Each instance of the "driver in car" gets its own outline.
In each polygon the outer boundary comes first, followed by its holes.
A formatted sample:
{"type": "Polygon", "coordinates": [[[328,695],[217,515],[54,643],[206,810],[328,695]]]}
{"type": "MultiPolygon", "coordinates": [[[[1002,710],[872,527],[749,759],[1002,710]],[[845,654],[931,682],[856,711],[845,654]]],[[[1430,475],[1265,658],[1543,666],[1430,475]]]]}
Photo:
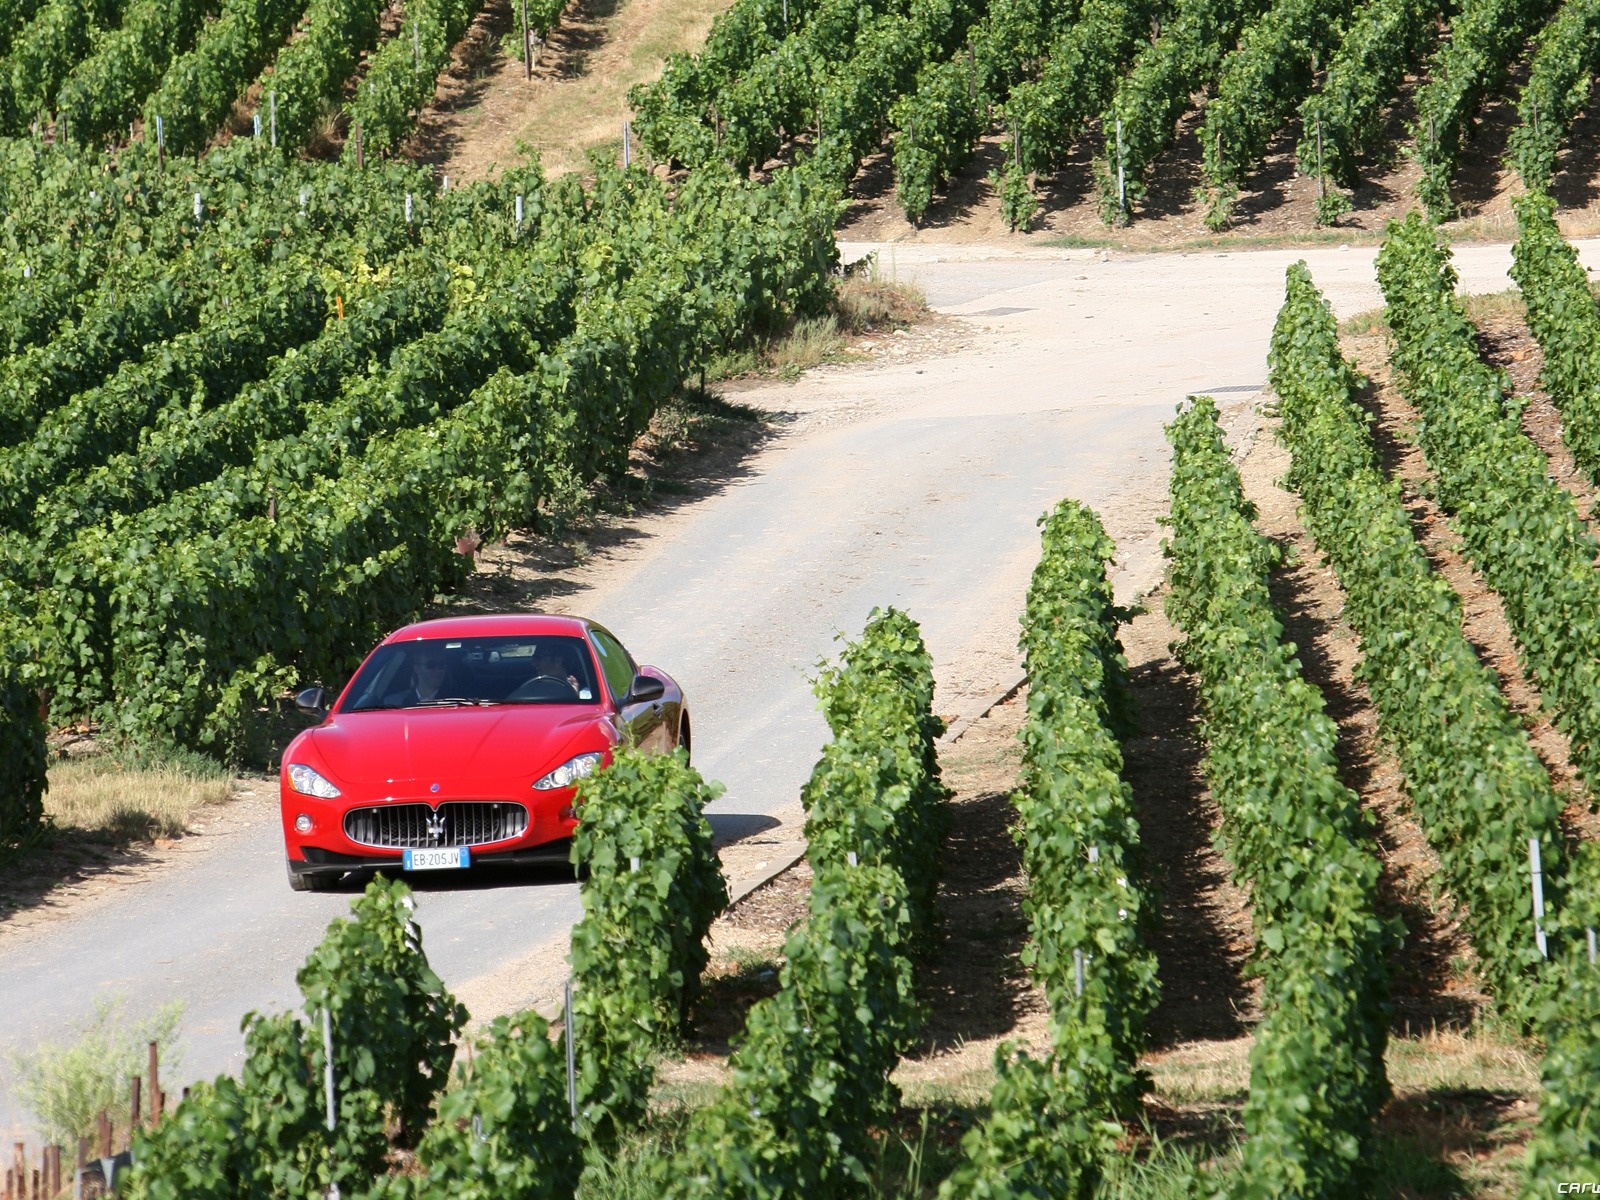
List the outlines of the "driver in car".
{"type": "Polygon", "coordinates": [[[547,643],[539,651],[534,660],[535,671],[537,675],[561,680],[569,684],[575,693],[582,695],[584,690],[573,668],[572,664],[562,650],[547,643]]]}
{"type": "Polygon", "coordinates": [[[439,697],[445,678],[447,665],[444,654],[438,650],[423,648],[412,667],[410,687],[385,697],[385,705],[392,707],[408,707],[431,701],[439,697]]]}

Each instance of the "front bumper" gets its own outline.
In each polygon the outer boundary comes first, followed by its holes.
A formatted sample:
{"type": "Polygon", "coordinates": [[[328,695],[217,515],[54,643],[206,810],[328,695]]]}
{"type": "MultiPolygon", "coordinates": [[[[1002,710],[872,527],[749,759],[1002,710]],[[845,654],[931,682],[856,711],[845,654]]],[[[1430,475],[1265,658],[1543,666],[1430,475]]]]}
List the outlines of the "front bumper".
{"type": "MultiPolygon", "coordinates": [[[[370,873],[380,871],[401,872],[402,853],[358,855],[339,853],[308,846],[302,849],[304,860],[288,859],[288,870],[298,877],[316,876],[326,878],[336,878],[352,872],[370,873]]],[[[572,839],[567,837],[520,849],[486,852],[472,851],[469,872],[481,867],[513,867],[570,863],[572,839]]],[[[421,874],[436,875],[462,874],[466,872],[446,872],[428,871],[421,874]]]]}

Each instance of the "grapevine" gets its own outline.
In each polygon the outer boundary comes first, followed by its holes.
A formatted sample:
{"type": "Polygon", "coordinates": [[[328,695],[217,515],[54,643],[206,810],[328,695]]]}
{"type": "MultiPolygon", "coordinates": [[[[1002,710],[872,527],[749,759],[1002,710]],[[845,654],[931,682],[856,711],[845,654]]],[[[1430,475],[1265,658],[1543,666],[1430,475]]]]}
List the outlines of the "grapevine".
{"type": "Polygon", "coordinates": [[[1571,245],[1561,235],[1554,219],[1555,204],[1543,194],[1531,193],[1516,201],[1520,235],[1513,249],[1512,274],[1526,303],[1528,324],[1544,355],[1540,379],[1561,415],[1562,438],[1577,465],[1591,481],[1600,479],[1600,356],[1596,356],[1600,335],[1600,318],[1586,272],[1571,245]]]}
{"type": "Polygon", "coordinates": [[[1478,109],[1504,86],[1511,66],[1530,34],[1540,26],[1554,6],[1553,0],[1466,0],[1451,22],[1448,40],[1429,60],[1429,79],[1416,93],[1417,114],[1412,130],[1423,171],[1417,192],[1433,219],[1442,220],[1452,212],[1451,185],[1461,152],[1478,109]]]}
{"type": "Polygon", "coordinates": [[[1600,4],[1593,0],[1568,0],[1537,38],[1528,77],[1518,101],[1519,123],[1510,136],[1509,155],[1527,187],[1534,189],[1547,188],[1554,172],[1558,150],[1571,120],[1586,104],[1600,55],[1600,4]]]}
{"type": "MultiPolygon", "coordinates": [[[[191,50],[173,57],[159,83],[142,103],[146,141],[156,136],[158,117],[164,144],[179,153],[197,153],[203,149],[241,95],[291,33],[300,14],[296,5],[278,0],[224,0],[217,18],[202,29],[191,50]]],[[[264,118],[269,141],[275,124],[276,95],[269,84],[268,110],[264,118]]]]}
{"type": "Polygon", "coordinates": [[[1214,80],[1227,51],[1249,18],[1266,7],[1260,0],[1183,0],[1162,30],[1161,36],[1137,56],[1128,74],[1123,77],[1100,120],[1106,149],[1095,165],[1102,218],[1109,223],[1128,219],[1134,203],[1145,194],[1149,172],[1157,156],[1171,144],[1178,119],[1189,105],[1190,94],[1214,80]]]}
{"type": "Polygon", "coordinates": [[[1024,80],[1012,88],[1005,106],[1006,115],[1014,122],[1022,169],[1030,171],[1053,171],[1063,166],[1071,146],[1081,137],[1089,120],[1110,102],[1120,75],[1139,48],[1149,28],[1154,8],[1141,0],[1084,0],[1077,20],[1055,41],[1037,79],[1024,80]]]}
{"type": "MultiPolygon", "coordinates": [[[[1325,190],[1328,177],[1344,189],[1355,189],[1362,181],[1361,163],[1376,155],[1386,130],[1382,118],[1406,73],[1414,69],[1437,35],[1437,21],[1441,13],[1440,0],[1367,0],[1352,16],[1320,87],[1300,105],[1301,138],[1295,154],[1300,172],[1317,178],[1325,190]]],[[[1330,223],[1348,209],[1349,199],[1324,190],[1319,203],[1319,221],[1330,223]]]]}
{"type": "Polygon", "coordinates": [[[989,1119],[962,1139],[966,1160],[941,1186],[940,1197],[1032,1195],[1090,1196],[1121,1131],[1120,1119],[1134,1114],[1149,1083],[1137,1062],[1143,1047],[1143,1022],[1157,998],[1156,965],[1139,932],[1148,901],[1134,875],[1141,845],[1118,739],[1133,733],[1132,712],[1107,570],[1115,548],[1092,511],[1065,500],[1044,519],[1043,551],[1030,586],[1022,626],[1029,687],[1022,790],[1015,797],[1028,891],[1030,938],[1025,954],[1051,1005],[1052,1059],[1042,1063],[1001,1047],[989,1119]]]}
{"type": "Polygon", "coordinates": [[[1238,191],[1260,164],[1272,136],[1311,88],[1317,60],[1337,44],[1348,5],[1317,0],[1281,0],[1246,26],[1236,49],[1225,59],[1214,95],[1207,104],[1201,138],[1203,154],[1202,183],[1198,191],[1206,197],[1206,224],[1213,229],[1223,229],[1230,221],[1238,191]]]}
{"type": "Polygon", "coordinates": [[[121,27],[99,40],[91,54],[71,70],[56,98],[55,106],[64,116],[69,136],[86,144],[119,139],[148,93],[157,86],[173,56],[189,48],[210,6],[207,0],[137,0],[128,7],[121,27]]]}
{"type": "Polygon", "coordinates": [[[1549,477],[1546,458],[1522,430],[1502,375],[1479,360],[1474,331],[1455,297],[1448,255],[1421,217],[1416,214],[1392,225],[1377,261],[1394,337],[1393,361],[1405,393],[1423,415],[1419,441],[1437,480],[1438,497],[1464,539],[1466,555],[1500,596],[1523,663],[1570,740],[1573,763],[1586,779],[1600,779],[1600,583],[1592,568],[1599,547],[1574,508],[1573,497],[1549,477]]]}
{"type": "Polygon", "coordinates": [[[1237,878],[1251,886],[1258,948],[1263,958],[1265,1019],[1255,1033],[1242,1165],[1227,1194],[1238,1197],[1290,1195],[1336,1197],[1356,1194],[1370,1177],[1374,1119],[1390,1093],[1383,1060],[1388,1026],[1386,957],[1399,930],[1375,911],[1379,866],[1369,849],[1370,824],[1355,795],[1338,780],[1335,724],[1325,715],[1321,694],[1305,680],[1268,595],[1268,573],[1279,561],[1279,550],[1256,532],[1222,438],[1213,401],[1202,396],[1168,427],[1173,448],[1170,615],[1185,634],[1179,656],[1198,673],[1205,718],[1207,778],[1224,818],[1218,836],[1237,878]]]}
{"type": "Polygon", "coordinates": [[[1560,911],[1567,873],[1559,817],[1561,804],[1519,721],[1461,629],[1461,604],[1448,582],[1432,571],[1398,495],[1377,468],[1366,416],[1353,399],[1360,380],[1339,353],[1335,320],[1303,264],[1289,269],[1287,295],[1272,336],[1271,377],[1293,463],[1289,481],[1300,496],[1306,526],[1331,561],[1346,595],[1344,615],[1361,637],[1362,676],[1378,708],[1381,729],[1400,757],[1411,803],[1441,861],[1443,880],[1462,904],[1485,975],[1503,1012],[1524,1023],[1533,1017],[1546,990],[1531,926],[1524,853],[1530,836],[1541,843],[1547,904],[1560,911]]]}

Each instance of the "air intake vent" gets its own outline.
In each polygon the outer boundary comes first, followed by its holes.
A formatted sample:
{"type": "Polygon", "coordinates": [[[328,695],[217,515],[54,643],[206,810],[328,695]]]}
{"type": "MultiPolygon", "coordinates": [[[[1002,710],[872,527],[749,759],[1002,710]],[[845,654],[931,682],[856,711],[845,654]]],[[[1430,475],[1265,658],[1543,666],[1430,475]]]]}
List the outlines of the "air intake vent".
{"type": "Polygon", "coordinates": [[[423,802],[366,807],[351,810],[344,816],[344,831],[352,841],[365,846],[386,848],[465,847],[484,845],[518,837],[528,829],[528,813],[523,805],[506,802],[445,802],[435,809],[423,802]]]}

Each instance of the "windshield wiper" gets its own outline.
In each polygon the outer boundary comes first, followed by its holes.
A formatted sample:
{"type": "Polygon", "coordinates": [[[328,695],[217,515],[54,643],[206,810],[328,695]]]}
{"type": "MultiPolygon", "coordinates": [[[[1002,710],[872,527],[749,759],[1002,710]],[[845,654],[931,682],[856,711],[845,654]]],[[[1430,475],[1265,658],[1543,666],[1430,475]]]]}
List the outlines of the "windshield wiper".
{"type": "Polygon", "coordinates": [[[404,707],[409,708],[422,708],[476,706],[482,707],[497,705],[498,701],[480,698],[450,697],[418,701],[404,707]]]}

